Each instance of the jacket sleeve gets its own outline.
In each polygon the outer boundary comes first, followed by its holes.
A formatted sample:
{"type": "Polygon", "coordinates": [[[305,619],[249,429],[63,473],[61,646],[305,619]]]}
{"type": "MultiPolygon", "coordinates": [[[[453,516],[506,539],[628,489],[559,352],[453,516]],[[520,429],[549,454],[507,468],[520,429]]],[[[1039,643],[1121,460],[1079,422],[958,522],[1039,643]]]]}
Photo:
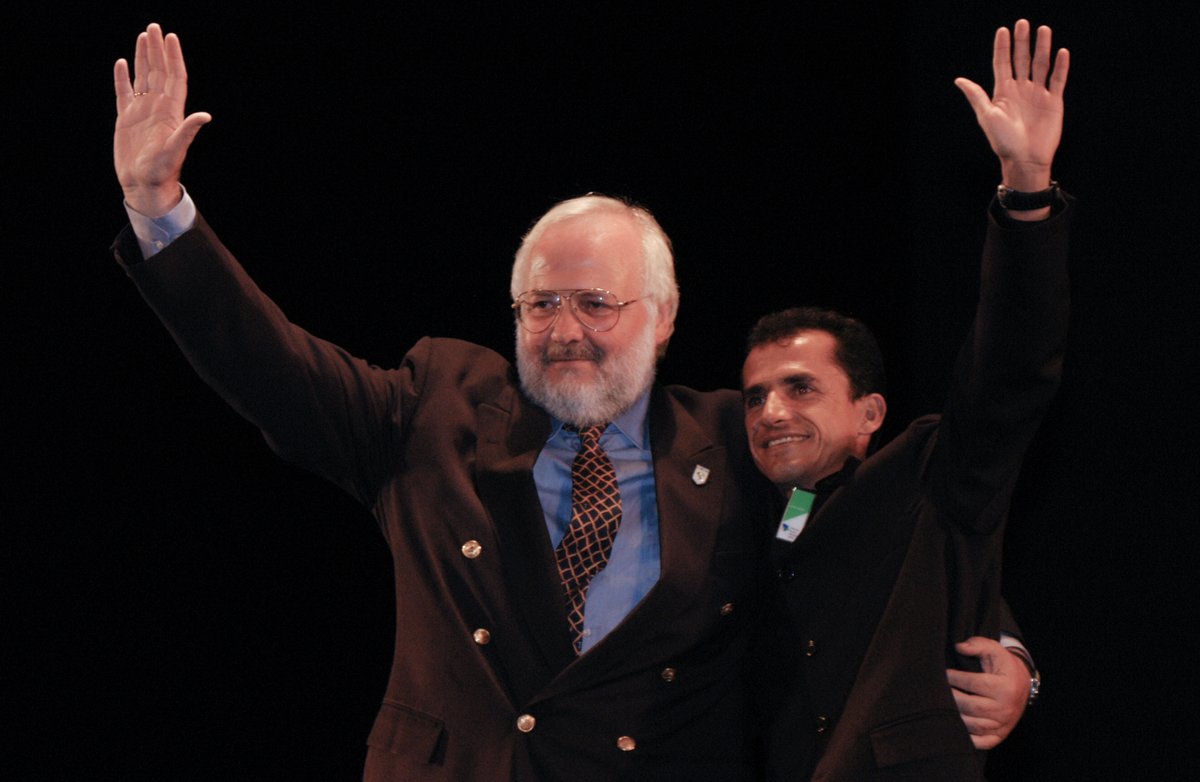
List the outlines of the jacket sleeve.
{"type": "Polygon", "coordinates": [[[260,429],[271,448],[288,460],[330,479],[368,506],[372,503],[402,432],[404,398],[414,399],[421,383],[414,361],[397,370],[381,370],[290,322],[276,304],[263,293],[199,215],[195,227],[153,257],[145,261],[128,227],[116,240],[113,250],[128,274],[200,376],[241,415],[260,429]]]}
{"type": "Polygon", "coordinates": [[[1066,342],[1069,303],[1067,269],[1070,198],[1064,195],[1050,219],[1032,224],[1008,220],[996,205],[991,208],[981,271],[981,287],[974,322],[958,356],[951,389],[925,480],[944,518],[951,519],[968,533],[989,534],[998,528],[1004,517],[1023,457],[1058,386],[1066,342]]]}

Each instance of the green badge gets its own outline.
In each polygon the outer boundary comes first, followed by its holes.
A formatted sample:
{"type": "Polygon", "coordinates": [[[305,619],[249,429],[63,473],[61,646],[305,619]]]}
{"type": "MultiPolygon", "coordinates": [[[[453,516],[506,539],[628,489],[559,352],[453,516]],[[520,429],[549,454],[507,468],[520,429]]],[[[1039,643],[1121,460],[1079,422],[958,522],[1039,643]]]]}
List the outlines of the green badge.
{"type": "Polygon", "coordinates": [[[807,521],[814,501],[815,495],[811,492],[794,488],[784,512],[775,538],[793,543],[803,530],[807,521]]]}

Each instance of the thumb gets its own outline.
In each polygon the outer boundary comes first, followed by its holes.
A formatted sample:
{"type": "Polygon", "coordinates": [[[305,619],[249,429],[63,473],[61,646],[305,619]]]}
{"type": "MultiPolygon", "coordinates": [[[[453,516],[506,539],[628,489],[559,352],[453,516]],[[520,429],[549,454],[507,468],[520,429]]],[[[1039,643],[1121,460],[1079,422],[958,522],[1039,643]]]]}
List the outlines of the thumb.
{"type": "Polygon", "coordinates": [[[979,636],[973,636],[955,645],[956,650],[964,656],[975,657],[979,659],[984,672],[995,672],[998,668],[996,654],[1005,652],[1002,645],[991,639],[979,636]]]}
{"type": "Polygon", "coordinates": [[[985,90],[973,81],[963,77],[954,79],[954,83],[964,95],[977,116],[981,116],[986,109],[990,107],[991,101],[985,90]]]}
{"type": "Polygon", "coordinates": [[[186,117],[180,125],[171,135],[166,145],[178,154],[185,153],[198,133],[201,127],[211,121],[212,116],[206,112],[196,112],[186,117]]]}

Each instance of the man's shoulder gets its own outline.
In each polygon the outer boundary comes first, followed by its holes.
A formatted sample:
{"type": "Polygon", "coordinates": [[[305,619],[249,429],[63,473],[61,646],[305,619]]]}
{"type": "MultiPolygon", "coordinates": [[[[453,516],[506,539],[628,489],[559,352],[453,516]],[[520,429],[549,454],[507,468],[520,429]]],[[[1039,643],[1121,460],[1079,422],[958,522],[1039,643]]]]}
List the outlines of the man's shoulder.
{"type": "Polygon", "coordinates": [[[485,346],[459,339],[436,337],[423,337],[405,354],[402,367],[410,372],[420,386],[431,388],[457,388],[480,401],[490,398],[495,398],[511,389],[520,387],[515,368],[509,360],[496,351],[485,346]]]}
{"type": "Polygon", "coordinates": [[[485,371],[501,368],[511,368],[511,362],[494,349],[461,339],[454,338],[425,336],[421,338],[411,349],[406,359],[410,357],[416,360],[434,360],[440,363],[445,363],[477,366],[485,371]]]}
{"type": "Polygon", "coordinates": [[[702,391],[679,385],[660,386],[663,395],[693,414],[708,417],[716,416],[721,417],[732,415],[741,420],[741,394],[733,389],[720,389],[708,391],[702,391]]]}
{"type": "Polygon", "coordinates": [[[879,463],[906,453],[925,451],[936,443],[937,435],[942,419],[941,413],[929,413],[912,420],[905,428],[885,443],[879,446],[864,460],[864,464],[879,463]]]}
{"type": "Polygon", "coordinates": [[[741,394],[729,389],[702,391],[679,385],[656,386],[651,408],[653,417],[669,416],[674,419],[687,419],[714,440],[727,444],[741,442],[744,438],[741,394]]]}

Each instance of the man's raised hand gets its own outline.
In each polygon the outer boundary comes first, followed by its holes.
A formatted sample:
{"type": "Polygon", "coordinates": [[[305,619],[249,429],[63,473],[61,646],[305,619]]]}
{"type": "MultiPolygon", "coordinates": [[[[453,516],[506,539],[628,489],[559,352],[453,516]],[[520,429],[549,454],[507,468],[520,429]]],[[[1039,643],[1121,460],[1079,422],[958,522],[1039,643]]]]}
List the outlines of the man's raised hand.
{"type": "Polygon", "coordinates": [[[1059,48],[1051,68],[1051,29],[1045,26],[1039,26],[1031,55],[1029,22],[1023,19],[1017,21],[1012,32],[1002,26],[995,34],[993,52],[994,89],[991,97],[977,84],[965,78],[956,78],[955,83],[967,98],[993,150],[1001,160],[1003,183],[1014,190],[1029,192],[1041,190],[1049,186],[1051,165],[1061,137],[1063,120],[1063,96],[1069,68],[1069,52],[1059,48]]]}
{"type": "Polygon", "coordinates": [[[181,169],[189,147],[200,128],[212,119],[210,114],[200,111],[184,117],[184,108],[187,91],[187,75],[179,39],[174,33],[164,37],[160,25],[153,23],[137,37],[134,76],[131,82],[128,61],[120,59],[114,64],[114,84],[117,112],[114,140],[114,166],[127,203],[136,210],[151,217],[157,217],[169,211],[181,198],[179,182],[181,169]]]}

